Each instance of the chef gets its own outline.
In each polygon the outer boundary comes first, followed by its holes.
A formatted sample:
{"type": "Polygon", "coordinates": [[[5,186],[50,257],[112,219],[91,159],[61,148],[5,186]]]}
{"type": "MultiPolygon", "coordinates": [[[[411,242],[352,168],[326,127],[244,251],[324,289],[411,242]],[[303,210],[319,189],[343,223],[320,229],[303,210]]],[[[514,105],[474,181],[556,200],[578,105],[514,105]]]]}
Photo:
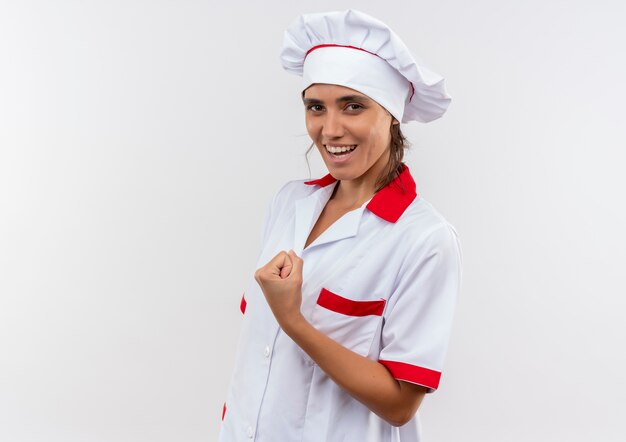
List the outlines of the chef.
{"type": "Polygon", "coordinates": [[[418,410],[425,395],[434,392],[439,386],[461,282],[461,251],[456,229],[417,192],[415,181],[403,159],[406,142],[399,125],[413,121],[426,123],[442,116],[450,102],[442,77],[417,62],[403,42],[387,25],[363,12],[352,9],[301,15],[286,29],[280,59],[285,69],[304,78],[301,92],[307,130],[330,173],[316,179],[291,179],[275,192],[265,212],[262,229],[261,249],[254,274],[250,276],[240,304],[243,318],[234,371],[222,413],[221,441],[299,442],[380,441],[416,442],[422,440],[418,410]]]}

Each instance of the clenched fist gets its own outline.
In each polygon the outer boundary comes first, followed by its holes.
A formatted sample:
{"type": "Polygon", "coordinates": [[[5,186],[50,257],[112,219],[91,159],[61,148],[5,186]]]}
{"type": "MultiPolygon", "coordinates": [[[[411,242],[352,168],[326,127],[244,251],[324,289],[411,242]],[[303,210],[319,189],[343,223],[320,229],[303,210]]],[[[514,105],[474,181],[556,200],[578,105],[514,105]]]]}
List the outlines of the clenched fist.
{"type": "Polygon", "coordinates": [[[301,288],[302,286],[302,275],[303,261],[292,249],[287,252],[281,251],[265,265],[256,270],[254,277],[264,294],[267,302],[279,324],[283,329],[292,321],[301,317],[300,311],[302,300],[301,288]]]}

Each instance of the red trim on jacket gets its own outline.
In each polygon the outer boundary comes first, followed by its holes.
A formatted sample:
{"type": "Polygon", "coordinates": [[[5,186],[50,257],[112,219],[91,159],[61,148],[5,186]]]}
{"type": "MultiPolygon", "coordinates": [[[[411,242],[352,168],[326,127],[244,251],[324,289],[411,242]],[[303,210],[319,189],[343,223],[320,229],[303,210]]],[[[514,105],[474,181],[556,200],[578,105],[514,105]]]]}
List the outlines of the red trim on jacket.
{"type": "MultiPolygon", "coordinates": [[[[367,209],[386,221],[395,223],[417,196],[416,185],[414,180],[407,165],[403,163],[403,167],[400,173],[395,179],[382,189],[376,193],[366,206],[367,209]]],[[[335,182],[337,180],[329,173],[323,177],[312,181],[305,181],[304,184],[311,185],[319,185],[324,187],[335,182]]]]}
{"type": "Polygon", "coordinates": [[[245,315],[246,306],[247,308],[247,303],[244,296],[245,296],[245,291],[242,295],[241,301],[240,304],[240,309],[243,315],[244,313],[245,315]]]}
{"type": "Polygon", "coordinates": [[[434,390],[437,390],[440,380],[441,372],[401,362],[385,360],[379,360],[378,362],[384,365],[391,373],[394,378],[414,383],[428,387],[434,390]]]}
{"type": "Polygon", "coordinates": [[[221,418],[223,422],[225,416],[226,410],[226,403],[223,404],[222,418],[221,418]]]}
{"type": "Polygon", "coordinates": [[[324,288],[322,288],[317,300],[317,304],[329,310],[351,316],[368,316],[372,315],[381,316],[383,313],[386,301],[384,299],[373,301],[357,301],[345,298],[330,291],[324,288]]]}
{"type": "Polygon", "coordinates": [[[334,183],[336,180],[329,172],[328,174],[321,178],[314,180],[309,181],[305,181],[304,184],[311,185],[320,185],[321,187],[325,187],[330,184],[334,183]]]}

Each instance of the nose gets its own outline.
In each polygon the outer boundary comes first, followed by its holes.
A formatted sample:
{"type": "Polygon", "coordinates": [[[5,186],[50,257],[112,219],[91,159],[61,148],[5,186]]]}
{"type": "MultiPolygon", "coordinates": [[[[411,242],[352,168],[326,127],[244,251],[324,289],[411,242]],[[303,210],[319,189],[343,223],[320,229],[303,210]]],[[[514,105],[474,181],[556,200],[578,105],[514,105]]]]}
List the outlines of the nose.
{"type": "Polygon", "coordinates": [[[342,119],[340,115],[336,112],[330,110],[326,112],[326,114],[323,123],[322,131],[322,135],[326,140],[339,138],[344,135],[344,129],[342,119]]]}

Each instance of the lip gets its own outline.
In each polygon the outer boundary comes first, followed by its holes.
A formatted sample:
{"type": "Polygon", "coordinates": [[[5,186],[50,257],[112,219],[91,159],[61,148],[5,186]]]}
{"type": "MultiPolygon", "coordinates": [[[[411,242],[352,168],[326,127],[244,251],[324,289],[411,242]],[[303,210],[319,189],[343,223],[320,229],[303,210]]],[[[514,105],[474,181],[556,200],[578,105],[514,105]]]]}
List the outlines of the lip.
{"type": "MultiPolygon", "coordinates": [[[[343,163],[349,161],[350,159],[353,155],[358,149],[359,145],[355,145],[358,146],[350,153],[346,155],[344,155],[340,157],[336,157],[334,156],[326,150],[326,146],[324,144],[324,149],[323,149],[326,155],[330,160],[332,163],[337,164],[343,163]]],[[[349,145],[344,145],[347,146],[351,146],[349,145]]]]}

